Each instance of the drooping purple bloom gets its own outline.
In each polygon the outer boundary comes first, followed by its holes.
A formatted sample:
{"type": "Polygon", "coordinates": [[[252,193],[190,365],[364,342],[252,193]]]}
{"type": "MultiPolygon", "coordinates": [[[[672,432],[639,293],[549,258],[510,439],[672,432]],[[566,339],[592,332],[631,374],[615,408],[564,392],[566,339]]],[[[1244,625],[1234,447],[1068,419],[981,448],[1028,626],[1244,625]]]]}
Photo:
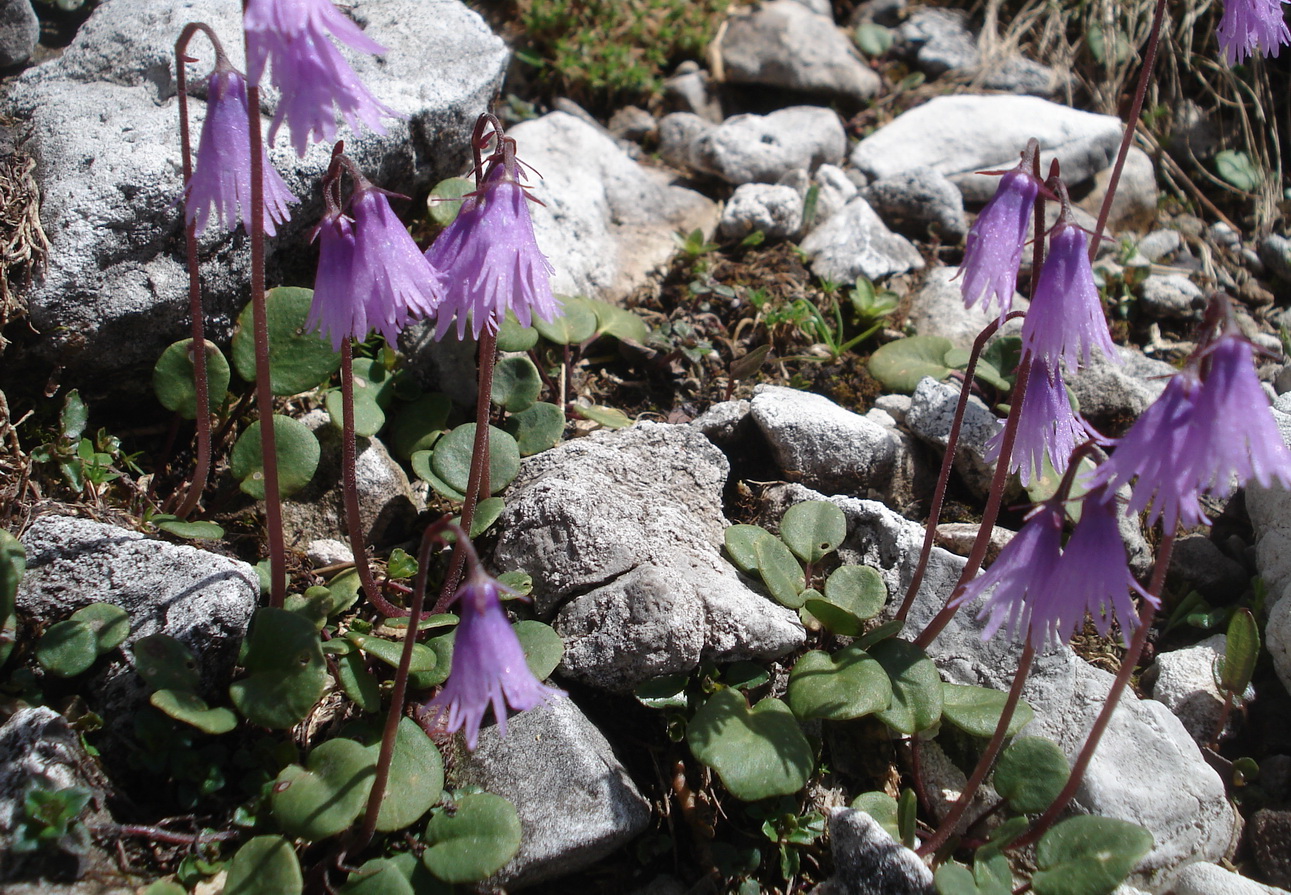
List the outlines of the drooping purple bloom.
{"type": "Polygon", "coordinates": [[[963,276],[962,291],[966,307],[971,307],[981,301],[986,308],[994,298],[999,300],[1001,318],[1009,312],[1016,288],[1019,266],[1033,209],[1041,184],[1025,167],[1028,163],[1025,159],[1019,167],[1003,175],[996,192],[977,218],[967,237],[961,272],[963,276]]]}
{"type": "Polygon", "coordinates": [[[454,598],[459,604],[460,622],[456,630],[450,674],[443,689],[428,705],[433,721],[446,713],[445,727],[450,733],[464,727],[467,748],[475,749],[482,718],[491,705],[501,736],[506,732],[507,707],[522,712],[564,692],[540,683],[529,670],[522,648],[500,602],[501,585],[476,566],[466,577],[454,598]]]}
{"type": "MultiPolygon", "coordinates": [[[[1089,437],[1090,433],[1072,410],[1059,365],[1040,358],[1033,358],[1019,417],[1016,438],[1008,471],[1017,473],[1024,487],[1043,474],[1045,455],[1054,470],[1060,474],[1066,470],[1069,459],[1077,443],[1089,437]]],[[[987,461],[995,461],[1004,438],[1002,430],[986,443],[987,461]]]]}
{"type": "Polygon", "coordinates": [[[1171,378],[1161,396],[1150,405],[1119,441],[1111,459],[1099,467],[1092,481],[1114,490],[1138,477],[1127,508],[1134,514],[1148,508],[1148,524],[1160,518],[1166,532],[1173,533],[1180,522],[1189,527],[1208,522],[1199,502],[1201,458],[1211,450],[1206,443],[1215,438],[1235,438],[1236,432],[1206,432],[1196,425],[1196,404],[1201,385],[1195,366],[1190,365],[1171,378]]]}
{"type": "Polygon", "coordinates": [[[344,338],[364,339],[375,328],[393,345],[410,317],[430,317],[441,300],[440,276],[423,256],[391,208],[384,192],[363,181],[356,186],[350,205],[350,218],[334,210],[325,215],[320,228],[320,258],[309,324],[327,334],[338,351],[344,338]]]}
{"type": "Polygon", "coordinates": [[[985,572],[968,583],[952,605],[958,608],[989,592],[979,618],[987,620],[981,639],[990,639],[1003,625],[1014,640],[1023,634],[1037,650],[1042,649],[1056,613],[1051,602],[1056,599],[1050,584],[1060,559],[1060,543],[1064,517],[1061,506],[1055,502],[1046,502],[1037,507],[1019,533],[1005,546],[996,560],[985,572]]]}
{"type": "Polygon", "coordinates": [[[1120,357],[1111,340],[1087,252],[1087,240],[1084,230],[1069,222],[1061,220],[1050,234],[1049,251],[1039,274],[1033,299],[1023,324],[1021,336],[1025,350],[1054,364],[1064,362],[1072,372],[1088,362],[1092,347],[1099,347],[1108,360],[1119,363],[1120,357]]]}
{"type": "Polygon", "coordinates": [[[1278,57],[1281,46],[1291,44],[1291,31],[1284,20],[1282,6],[1288,0],[1225,0],[1223,14],[1217,30],[1217,36],[1228,65],[1234,65],[1260,52],[1268,56],[1278,57]]]}
{"type": "MultiPolygon", "coordinates": [[[[213,209],[221,227],[232,232],[251,210],[251,156],[248,123],[248,104],[245,79],[236,70],[218,65],[209,78],[207,105],[191,178],[186,190],[186,221],[195,224],[198,236],[205,231],[213,209]]],[[[276,225],[289,220],[288,205],[297,201],[270,162],[266,151],[261,147],[261,162],[264,173],[264,232],[271,237],[276,233],[276,225]]]]}
{"type": "Polygon", "coordinates": [[[1056,571],[1049,584],[1053,597],[1049,604],[1045,623],[1051,636],[1066,642],[1083,626],[1086,615],[1090,616],[1100,634],[1107,636],[1113,619],[1119,620],[1123,640],[1128,647],[1130,633],[1138,626],[1138,616],[1131,598],[1134,593],[1159,608],[1159,600],[1140,587],[1129,570],[1125,547],[1118,528],[1118,508],[1115,494],[1102,488],[1096,488],[1087,494],[1082,504],[1081,517],[1066,545],[1056,571]]]}
{"type": "Polygon", "coordinates": [[[271,61],[271,83],[281,94],[267,139],[272,143],[280,126],[286,122],[297,154],[304,157],[311,139],[330,142],[335,134],[337,113],[358,133],[361,122],[380,135],[385,133],[382,117],[404,117],[378,100],[364,85],[328,35],[356,51],[377,55],[386,52],[328,0],[248,0],[244,14],[250,83],[259,85],[266,63],[271,61]]]}
{"type": "Polygon", "coordinates": [[[527,204],[530,199],[516,179],[514,164],[497,163],[487,172],[479,192],[464,201],[458,215],[425,254],[433,266],[445,274],[445,300],[438,313],[435,338],[442,339],[456,317],[458,339],[464,338],[468,319],[476,340],[485,328],[494,333],[510,309],[522,326],[528,326],[534,316],[548,322],[559,314],[560,304],[553,296],[549,278],[554,269],[537,246],[527,204]]]}
{"type": "Polygon", "coordinates": [[[1201,489],[1225,497],[1237,485],[1253,479],[1267,488],[1275,479],[1285,488],[1291,489],[1291,455],[1269,410],[1269,402],[1256,377],[1252,347],[1245,339],[1234,333],[1227,333],[1217,340],[1207,355],[1208,364],[1195,405],[1194,432],[1211,434],[1199,448],[1196,472],[1201,489]]]}

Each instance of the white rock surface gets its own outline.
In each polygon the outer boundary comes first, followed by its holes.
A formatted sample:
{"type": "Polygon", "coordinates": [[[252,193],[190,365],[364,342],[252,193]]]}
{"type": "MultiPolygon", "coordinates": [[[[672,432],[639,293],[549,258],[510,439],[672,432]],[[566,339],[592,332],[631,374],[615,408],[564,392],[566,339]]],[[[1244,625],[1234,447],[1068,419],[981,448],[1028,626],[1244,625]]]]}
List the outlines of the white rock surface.
{"type": "Polygon", "coordinates": [[[852,164],[874,179],[887,178],[915,167],[932,167],[959,185],[966,202],[986,202],[998,186],[998,178],[974,172],[1016,168],[1020,154],[1032,136],[1041,143],[1043,167],[1056,155],[1060,160],[1065,181],[1075,184],[1103,169],[1113,158],[1121,137],[1121,121],[1114,117],[1080,111],[1035,97],[958,95],[937,97],[906,112],[859,143],[851,154],[852,164]]]}
{"type": "Polygon", "coordinates": [[[769,239],[775,240],[793,237],[801,228],[803,221],[803,198],[792,186],[773,184],[751,184],[739,186],[723,210],[718,230],[723,239],[734,240],[741,239],[755,231],[760,231],[769,239]]]}
{"type": "MultiPolygon", "coordinates": [[[[949,339],[956,347],[969,349],[984,328],[998,319],[998,310],[986,310],[980,303],[971,308],[965,307],[959,275],[960,267],[937,267],[929,271],[922,286],[912,296],[907,320],[917,334],[939,336],[949,339]]],[[[1015,335],[1021,330],[1021,320],[1007,322],[1000,332],[1015,335]]],[[[1015,293],[1012,307],[1016,310],[1026,310],[1029,305],[1027,298],[1015,293]]]]}
{"type": "Polygon", "coordinates": [[[584,295],[612,300],[632,293],[655,270],[665,265],[677,250],[674,233],[699,229],[710,236],[718,220],[716,204],[695,191],[674,185],[668,172],[640,165],[631,159],[607,134],[566,113],[557,112],[514,126],[508,133],[517,140],[520,157],[543,176],[531,180],[532,194],[545,205],[530,205],[538,245],[556,269],[551,284],[557,294],[584,295]]]}
{"type": "Polygon", "coordinates": [[[691,165],[701,172],[711,174],[735,185],[753,182],[777,183],[792,170],[803,168],[813,172],[821,163],[840,164],[845,157],[846,138],[842,123],[837,114],[830,109],[811,106],[791,106],[764,116],[747,114],[733,116],[719,125],[699,134],[692,145],[689,155],[691,165]]]}
{"type": "Polygon", "coordinates": [[[1206,295],[1188,276],[1177,274],[1152,274],[1140,286],[1140,305],[1146,314],[1159,319],[1190,320],[1200,320],[1206,305],[1206,295]]]}
{"type": "Polygon", "coordinates": [[[811,270],[818,277],[842,284],[851,284],[861,277],[876,280],[894,274],[922,268],[924,263],[917,249],[904,237],[889,230],[866,200],[858,195],[849,201],[843,209],[812,230],[802,242],[800,249],[811,257],[811,270]]]}
{"type": "Polygon", "coordinates": [[[1169,364],[1149,358],[1136,351],[1118,346],[1118,351],[1123,361],[1119,364],[1111,363],[1096,348],[1092,354],[1089,365],[1067,379],[1068,390],[1077,398],[1082,415],[1096,424],[1103,420],[1117,418],[1124,420],[1138,417],[1163,392],[1167,379],[1176,371],[1169,364]]]}
{"type": "Polygon", "coordinates": [[[1199,862],[1187,865],[1174,875],[1169,890],[1170,895],[1287,895],[1285,890],[1263,885],[1212,863],[1199,862]]]}
{"type": "Polygon", "coordinates": [[[836,808],[830,813],[828,833],[836,872],[831,878],[813,890],[816,895],[930,895],[933,891],[932,872],[920,857],[898,843],[866,812],[849,808],[836,808]]]}
{"type": "Polygon", "coordinates": [[[945,243],[957,244],[967,233],[962,194],[944,175],[932,168],[916,167],[874,182],[865,188],[863,195],[887,226],[905,235],[915,238],[925,238],[931,231],[945,243]]]}
{"type": "Polygon", "coordinates": [[[875,97],[881,88],[881,78],[862,61],[849,37],[828,18],[793,0],[772,0],[768,3],[738,11],[728,19],[721,41],[721,55],[726,81],[737,84],[755,84],[844,98],[858,104],[875,97]]]}
{"type": "Polygon", "coordinates": [[[30,0],[0,0],[0,67],[8,67],[26,62],[31,56],[39,39],[40,24],[30,0]]]}
{"type": "Polygon", "coordinates": [[[532,575],[534,606],[539,617],[551,619],[568,645],[560,673],[599,688],[624,691],[655,675],[689,671],[702,660],[727,661],[780,656],[802,644],[805,635],[796,614],[746,586],[720,552],[726,523],[722,513],[722,491],[729,469],[726,459],[695,427],[640,423],[618,432],[599,432],[524,460],[519,478],[510,486],[493,563],[499,570],[522,569],[532,575]]]}
{"type": "MultiPolygon", "coordinates": [[[[1108,218],[1108,225],[1113,231],[1130,230],[1142,232],[1157,222],[1159,193],[1154,163],[1149,155],[1136,147],[1131,147],[1121,174],[1108,218]]],[[[1096,218],[1104,200],[1114,165],[1110,165],[1095,175],[1094,189],[1077,204],[1096,218]]]]}
{"type": "Polygon", "coordinates": [[[1224,697],[1215,685],[1214,676],[1216,661],[1225,655],[1226,636],[1219,634],[1205,639],[1192,646],[1158,655],[1156,662],[1156,678],[1152,691],[1152,697],[1166,706],[1178,717],[1194,740],[1200,743],[1210,743],[1220,716],[1224,697]]]}
{"type": "MultiPolygon", "coordinates": [[[[1002,423],[978,397],[971,396],[966,407],[954,459],[954,469],[973,492],[984,495],[989,488],[995,465],[985,460],[986,444],[1002,427],[1002,423]]],[[[916,437],[944,451],[949,441],[949,435],[959,397],[959,389],[951,384],[926,377],[918,383],[905,423],[916,437]]]]}

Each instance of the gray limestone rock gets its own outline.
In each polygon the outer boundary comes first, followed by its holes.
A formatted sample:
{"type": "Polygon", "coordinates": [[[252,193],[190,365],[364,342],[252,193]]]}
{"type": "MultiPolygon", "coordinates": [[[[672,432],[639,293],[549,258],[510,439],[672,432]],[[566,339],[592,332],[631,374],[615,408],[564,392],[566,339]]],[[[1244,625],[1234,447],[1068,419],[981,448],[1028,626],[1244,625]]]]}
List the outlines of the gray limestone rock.
{"type": "Polygon", "coordinates": [[[663,85],[665,96],[672,111],[692,113],[714,124],[720,124],[723,118],[720,100],[709,73],[693,61],[687,60],[679,65],[673,75],[666,79],[663,85]]]}
{"type": "Polygon", "coordinates": [[[998,178],[974,172],[1014,168],[1030,137],[1038,139],[1042,149],[1042,165],[1055,156],[1060,159],[1065,181],[1074,184],[1092,176],[1112,162],[1121,137],[1121,123],[1118,118],[1080,111],[1035,97],[995,95],[940,96],[903,114],[862,141],[852,150],[851,163],[874,179],[886,178],[916,167],[932,167],[958,185],[967,203],[984,203],[998,187],[998,178]]]}
{"type": "Polygon", "coordinates": [[[1249,837],[1253,854],[1260,875],[1279,886],[1291,886],[1291,851],[1287,848],[1291,840],[1291,811],[1284,808],[1262,808],[1253,814],[1249,828],[1249,837]]]}
{"type": "Polygon", "coordinates": [[[792,106],[764,116],[748,114],[731,117],[718,126],[701,133],[691,145],[690,160],[692,167],[736,185],[753,182],[777,183],[789,172],[800,168],[812,171],[822,164],[840,164],[846,154],[846,138],[839,116],[830,109],[811,106],[792,106]]]}
{"type": "Polygon", "coordinates": [[[814,12],[795,0],[772,0],[730,17],[721,41],[721,53],[725,78],[730,83],[755,84],[838,97],[859,104],[877,96],[882,79],[863,62],[847,35],[835,26],[832,19],[814,12]]]}
{"type": "Polygon", "coordinates": [[[1167,707],[1178,717],[1194,740],[1200,744],[1210,743],[1221,713],[1224,697],[1215,685],[1215,665],[1225,654],[1226,638],[1222,633],[1208,638],[1192,646],[1158,655],[1156,662],[1152,696],[1167,707]]]}
{"type": "MultiPolygon", "coordinates": [[[[65,367],[69,376],[90,378],[102,388],[129,388],[148,381],[146,375],[112,375],[128,369],[148,370],[164,346],[187,334],[187,276],[184,270],[177,113],[175,100],[174,43],[185,22],[203,19],[221,33],[236,65],[242,63],[238,7],[213,0],[115,0],[100,5],[62,56],[27,71],[13,83],[2,104],[4,116],[19,122],[14,132],[37,163],[44,228],[51,244],[48,264],[26,295],[34,326],[43,333],[39,352],[65,367]]],[[[353,57],[354,69],[378,98],[409,118],[389,121],[385,136],[342,130],[347,152],[373,181],[396,192],[413,193],[460,169],[466,159],[471,128],[501,82],[509,52],[478,15],[457,2],[441,2],[429,17],[415,0],[359,0],[348,10],[367,32],[390,49],[383,57],[353,57]]],[[[315,184],[329,162],[331,146],[315,145],[302,161],[281,141],[270,157],[303,204],[292,209],[293,218],[268,245],[269,282],[305,276],[307,231],[316,223],[321,207],[315,184]]],[[[225,339],[245,299],[248,261],[245,236],[212,232],[203,241],[203,281],[210,337],[225,339]]],[[[198,87],[210,63],[210,49],[199,40],[192,49],[204,62],[189,69],[198,87]]],[[[205,107],[199,100],[191,104],[194,133],[200,127],[205,107]]],[[[264,111],[271,112],[276,98],[265,96],[264,111]]]]}
{"type": "Polygon", "coordinates": [[[990,58],[984,58],[967,24],[967,13],[962,10],[927,7],[915,11],[898,29],[898,36],[913,52],[917,68],[934,77],[949,73],[969,78],[985,89],[1048,96],[1055,92],[1061,80],[1054,70],[1025,58],[1014,52],[995,54],[990,58]]]}
{"type": "Polygon", "coordinates": [[[1162,261],[1173,255],[1182,246],[1182,236],[1178,230],[1156,230],[1143,237],[1138,244],[1138,252],[1149,261],[1154,263],[1162,261]]]}
{"type": "Polygon", "coordinates": [[[924,263],[918,250],[904,237],[890,231],[864,198],[856,196],[840,211],[812,230],[800,247],[811,259],[811,270],[820,278],[843,284],[855,283],[860,277],[876,280],[894,274],[922,268],[924,263]]]}
{"type": "Polygon", "coordinates": [[[1169,364],[1149,358],[1134,350],[1118,347],[1122,363],[1110,363],[1097,348],[1091,355],[1090,364],[1075,374],[1068,377],[1067,384],[1070,393],[1076,397],[1082,414],[1096,426],[1103,426],[1107,421],[1120,420],[1123,425],[1139,416],[1163,392],[1167,378],[1176,371],[1169,364]]]}
{"type": "Polygon", "coordinates": [[[814,890],[817,895],[930,895],[934,892],[932,872],[920,857],[899,844],[866,812],[849,808],[837,808],[830,815],[828,832],[836,871],[833,876],[814,890]]]}
{"type": "Polygon", "coordinates": [[[686,111],[681,111],[667,114],[658,123],[660,157],[670,165],[683,170],[690,170],[695,167],[692,154],[694,146],[700,138],[715,129],[716,125],[694,113],[686,111]]]}
{"type": "Polygon", "coordinates": [[[739,399],[715,404],[691,421],[690,425],[700,431],[718,447],[725,448],[734,444],[737,440],[741,440],[751,432],[753,426],[750,416],[751,404],[749,400],[739,399]]]}
{"type": "Polygon", "coordinates": [[[819,167],[812,178],[818,190],[814,215],[811,221],[806,222],[808,230],[822,223],[844,208],[849,201],[858,194],[858,187],[843,169],[831,164],[826,164],[819,167]]]}
{"type": "Polygon", "coordinates": [[[723,454],[694,427],[640,423],[618,432],[599,432],[524,460],[520,475],[510,488],[493,563],[499,570],[522,569],[534,578],[534,609],[543,619],[550,619],[569,645],[560,673],[596,686],[623,692],[656,674],[688,670],[700,661],[775,657],[800,646],[805,636],[796,614],[748,588],[720,553],[726,522],[722,514],[722,491],[729,469],[723,454]]]}
{"type": "Polygon", "coordinates": [[[866,187],[862,194],[888,227],[911,238],[924,238],[931,232],[939,235],[945,243],[955,244],[967,234],[962,195],[958,188],[939,172],[929,167],[918,167],[901,172],[891,177],[878,180],[866,187]]]}
{"type": "Polygon", "coordinates": [[[555,269],[551,285],[556,294],[583,295],[609,300],[622,298],[641,286],[655,269],[665,266],[677,251],[675,232],[698,229],[710,235],[719,219],[717,205],[697,192],[675,185],[667,172],[637,164],[604,132],[568,114],[557,112],[516,125],[508,133],[517,140],[520,157],[543,176],[530,180],[531,193],[544,204],[529,206],[538,244],[555,269]]]}
{"type": "Polygon", "coordinates": [[[1249,585],[1250,577],[1244,566],[1224,553],[1207,534],[1195,533],[1178,536],[1174,546],[1167,575],[1166,586],[1169,592],[1183,594],[1196,589],[1217,604],[1227,605],[1235,602],[1249,585]]]}
{"type": "Polygon", "coordinates": [[[871,492],[889,495],[901,479],[909,483],[909,451],[896,431],[843,408],[823,396],[784,387],[759,385],[751,404],[751,416],[771,447],[777,463],[787,477],[828,493],[864,494],[871,492]]]}
{"type": "MultiPolygon", "coordinates": [[[[978,397],[972,396],[967,404],[954,459],[955,470],[974,493],[985,494],[989,487],[995,465],[986,460],[986,443],[1002,429],[1002,423],[978,397]]],[[[917,386],[905,424],[916,437],[944,451],[947,444],[959,395],[958,387],[926,377],[917,386]]]]}
{"type": "Polygon", "coordinates": [[[1207,302],[1205,293],[1186,276],[1178,274],[1152,274],[1140,286],[1140,305],[1147,314],[1158,319],[1200,320],[1207,302]]]}
{"type": "Polygon", "coordinates": [[[1172,895],[1286,895],[1285,890],[1263,885],[1212,863],[1199,862],[1186,865],[1172,877],[1168,891],[1172,895]]]}
{"type": "Polygon", "coordinates": [[[40,24],[30,0],[0,0],[0,69],[21,64],[29,60],[40,37],[40,24]]]}
{"type": "Polygon", "coordinates": [[[1259,258],[1268,269],[1283,280],[1291,280],[1291,239],[1277,234],[1270,234],[1261,241],[1259,248],[1259,258]]]}
{"type": "Polygon", "coordinates": [[[520,818],[522,835],[520,851],[489,882],[514,890],[584,869],[641,834],[650,822],[650,807],[612,751],[608,742],[570,699],[558,698],[509,719],[505,739],[492,724],[481,731],[475,752],[459,752],[452,774],[457,783],[474,785],[513,801],[520,818]]]}
{"type": "Polygon", "coordinates": [[[794,237],[801,228],[803,221],[803,198],[793,186],[749,183],[738,187],[724,208],[718,228],[719,235],[724,239],[733,240],[741,239],[755,231],[761,231],[767,239],[777,240],[794,237]]]}
{"type": "Polygon", "coordinates": [[[1291,599],[1287,599],[1288,591],[1283,589],[1280,596],[1269,611],[1264,631],[1265,645],[1273,659],[1275,672],[1285,688],[1291,691],[1291,599]]]}
{"type": "MultiPolygon", "coordinates": [[[[922,286],[912,294],[907,320],[917,334],[939,336],[950,340],[954,346],[969,349],[983,329],[989,324],[998,320],[998,309],[994,306],[989,310],[980,303],[970,308],[964,306],[959,267],[939,267],[929,271],[922,286]]],[[[1030,303],[1021,294],[1014,294],[1012,305],[1014,310],[1026,310],[1030,303]]],[[[1009,321],[1002,329],[1003,333],[1016,335],[1021,329],[1021,321],[1009,321]]]]}
{"type": "MultiPolygon", "coordinates": [[[[1157,218],[1159,193],[1154,163],[1149,155],[1136,147],[1131,147],[1121,174],[1108,218],[1108,227],[1114,231],[1129,230],[1143,232],[1155,224],[1157,218]]],[[[1096,217],[1104,200],[1114,165],[1110,165],[1095,175],[1094,189],[1078,203],[1079,207],[1096,217]]]]}

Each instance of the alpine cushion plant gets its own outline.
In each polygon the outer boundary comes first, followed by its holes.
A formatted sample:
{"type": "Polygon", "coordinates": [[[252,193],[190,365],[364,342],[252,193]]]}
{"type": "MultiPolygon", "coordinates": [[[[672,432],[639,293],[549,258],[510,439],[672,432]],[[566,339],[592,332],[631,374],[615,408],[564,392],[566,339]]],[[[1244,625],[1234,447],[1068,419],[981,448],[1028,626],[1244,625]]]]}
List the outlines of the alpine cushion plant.
{"type": "MultiPolygon", "coordinates": [[[[231,231],[247,218],[251,209],[251,158],[246,81],[220,54],[208,82],[208,100],[192,175],[185,194],[187,222],[195,223],[197,236],[205,231],[213,209],[222,228],[231,231]]],[[[262,145],[260,149],[264,183],[264,231],[270,236],[275,235],[277,225],[289,219],[288,205],[296,201],[282,178],[269,162],[267,153],[262,145]]]]}
{"type": "Polygon", "coordinates": [[[1032,140],[1016,168],[1004,173],[995,193],[979,215],[968,234],[960,272],[963,278],[961,287],[966,307],[972,307],[980,301],[987,308],[993,299],[999,300],[1001,320],[1009,312],[1016,289],[1019,266],[1035,202],[1043,186],[1031,171],[1038,145],[1032,140]]]}
{"type": "Polygon", "coordinates": [[[564,692],[540,683],[529,670],[523,650],[500,602],[500,595],[509,590],[483,571],[472,549],[467,556],[468,571],[454,597],[460,618],[454,640],[451,671],[443,690],[428,704],[431,725],[443,717],[446,731],[453,732],[463,728],[468,749],[476,748],[481,721],[491,706],[501,735],[506,735],[507,707],[519,711],[529,710],[564,692]]]}
{"type": "Polygon", "coordinates": [[[267,63],[271,69],[271,85],[281,93],[267,138],[271,145],[281,124],[286,123],[296,152],[303,158],[311,141],[331,141],[335,134],[337,113],[358,133],[361,122],[380,135],[385,133],[382,117],[404,117],[375,98],[329,38],[329,34],[354,51],[381,55],[387,50],[369,37],[329,0],[247,0],[244,10],[249,82],[258,87],[267,63]]]}
{"type": "Polygon", "coordinates": [[[1225,0],[1223,14],[1217,30],[1217,37],[1228,65],[1236,65],[1259,52],[1269,56],[1278,57],[1282,45],[1291,45],[1291,33],[1283,17],[1283,3],[1288,0],[1225,0]]]}
{"type": "Polygon", "coordinates": [[[456,317],[458,339],[464,338],[469,319],[473,337],[478,340],[483,329],[495,334],[508,310],[513,312],[521,325],[528,326],[534,316],[549,322],[559,313],[560,304],[553,295],[549,279],[554,269],[537,245],[527,203],[532,200],[519,180],[523,175],[514,156],[514,140],[498,136],[500,146],[489,162],[479,190],[464,201],[458,215],[426,253],[428,260],[445,276],[445,298],[437,319],[435,339],[442,339],[456,317]]]}

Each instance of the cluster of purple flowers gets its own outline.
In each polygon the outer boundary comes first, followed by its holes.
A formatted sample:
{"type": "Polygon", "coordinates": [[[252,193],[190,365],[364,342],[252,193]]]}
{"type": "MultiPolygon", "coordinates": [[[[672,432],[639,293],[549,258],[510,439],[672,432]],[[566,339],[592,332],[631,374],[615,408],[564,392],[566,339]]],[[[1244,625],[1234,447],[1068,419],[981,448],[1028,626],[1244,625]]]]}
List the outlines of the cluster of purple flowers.
{"type": "Polygon", "coordinates": [[[1217,35],[1226,60],[1232,66],[1260,52],[1277,58],[1283,45],[1291,45],[1291,32],[1283,16],[1282,5],[1289,0],[1225,0],[1223,14],[1217,30],[1217,35]]]}

